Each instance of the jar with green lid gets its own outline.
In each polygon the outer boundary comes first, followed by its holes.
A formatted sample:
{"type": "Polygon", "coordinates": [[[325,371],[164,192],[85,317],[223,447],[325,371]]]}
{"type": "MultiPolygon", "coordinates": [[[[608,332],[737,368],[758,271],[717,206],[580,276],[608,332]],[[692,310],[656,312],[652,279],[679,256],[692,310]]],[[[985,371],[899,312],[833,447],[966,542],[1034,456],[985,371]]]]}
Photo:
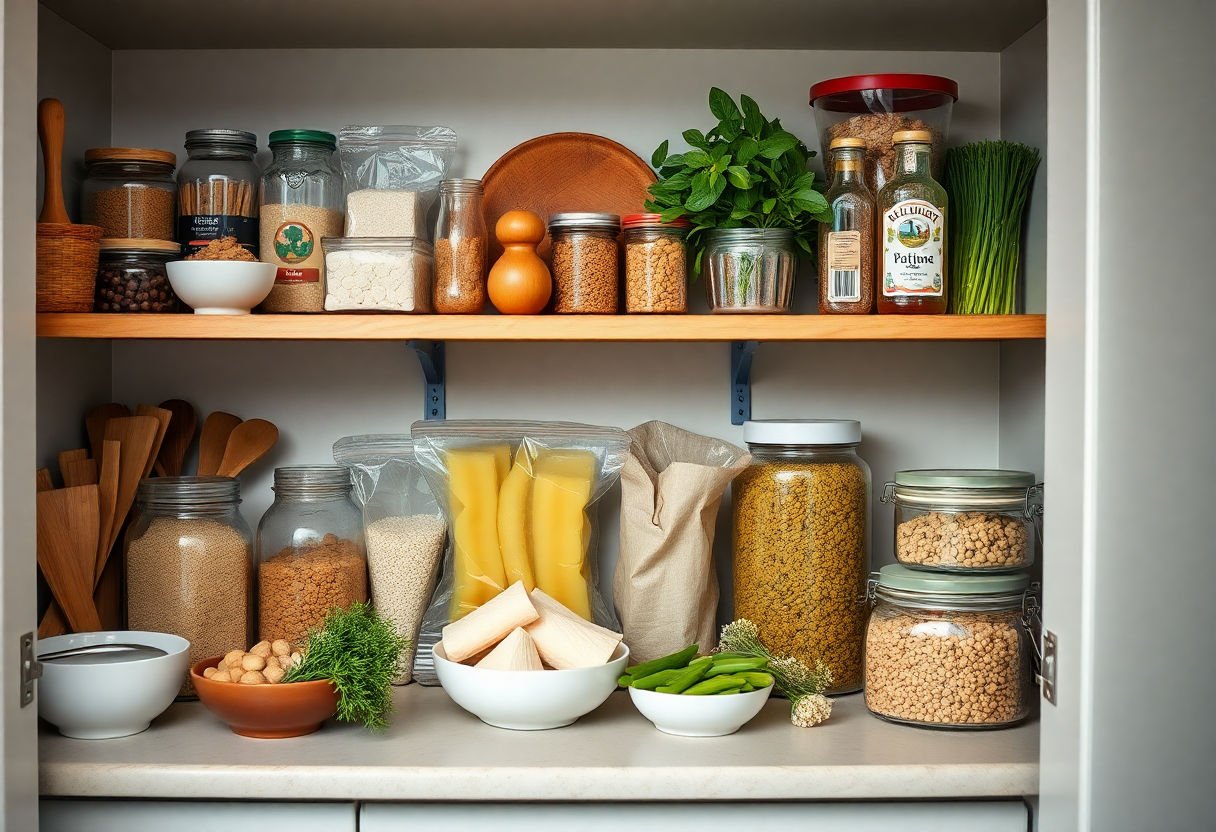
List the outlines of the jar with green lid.
{"type": "Polygon", "coordinates": [[[860,422],[849,420],[759,420],[744,424],[744,438],[752,455],[752,464],[733,481],[734,618],[747,618],[757,625],[763,641],[774,652],[792,655],[811,665],[821,659],[833,674],[830,693],[849,693],[861,688],[864,627],[869,610],[865,587],[869,570],[869,529],[870,469],[856,451],[861,440],[860,422]]]}
{"type": "Polygon", "coordinates": [[[258,241],[257,203],[261,171],[255,160],[257,149],[256,135],[246,131],[227,129],[199,129],[187,131],[184,143],[189,156],[178,172],[178,241],[181,245],[183,256],[190,256],[214,240],[229,237],[256,256],[258,241]]]}
{"type": "Polygon", "coordinates": [[[894,563],[881,568],[874,591],[875,603],[865,637],[865,704],[872,713],[886,720],[920,726],[948,728],[1000,728],[1018,724],[1030,714],[1032,695],[1032,625],[1037,616],[1037,600],[1029,590],[1029,578],[1024,574],[964,575],[917,571],[894,563]]]}
{"type": "Polygon", "coordinates": [[[259,308],[264,312],[305,313],[324,311],[325,285],[325,266],[321,238],[341,236],[343,228],[343,181],[336,157],[336,138],[332,133],[316,130],[291,129],[274,131],[268,136],[273,159],[261,179],[259,195],[259,254],[261,261],[277,265],[275,284],[259,308]]]}
{"type": "Polygon", "coordinates": [[[885,485],[882,501],[894,504],[895,555],[898,562],[917,569],[961,572],[982,571],[989,572],[1025,569],[1035,562],[1037,521],[1042,511],[1042,486],[1032,473],[1013,470],[979,469],[930,469],[900,471],[885,485]]]}

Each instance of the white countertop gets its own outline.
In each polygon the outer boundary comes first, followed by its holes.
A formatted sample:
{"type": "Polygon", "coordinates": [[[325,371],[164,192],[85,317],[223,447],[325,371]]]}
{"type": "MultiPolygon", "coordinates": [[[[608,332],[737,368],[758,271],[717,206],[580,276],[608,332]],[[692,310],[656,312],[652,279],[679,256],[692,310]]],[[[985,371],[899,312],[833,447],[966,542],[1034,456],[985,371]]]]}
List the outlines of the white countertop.
{"type": "Polygon", "coordinates": [[[63,738],[44,725],[39,744],[41,793],[45,796],[339,800],[542,801],[849,799],[1011,797],[1038,793],[1038,723],[1000,731],[966,732],[933,731],[890,724],[868,715],[860,694],[837,699],[830,721],[809,730],[791,726],[786,702],[773,699],[762,714],[733,736],[709,739],[678,738],[659,733],[634,709],[625,692],[616,692],[603,707],[568,728],[538,732],[515,732],[489,727],[457,707],[441,690],[413,685],[395,690],[396,711],[390,728],[380,735],[333,721],[311,736],[281,740],[256,740],[236,736],[198,703],[175,704],[140,736],[92,742],[63,738]]]}

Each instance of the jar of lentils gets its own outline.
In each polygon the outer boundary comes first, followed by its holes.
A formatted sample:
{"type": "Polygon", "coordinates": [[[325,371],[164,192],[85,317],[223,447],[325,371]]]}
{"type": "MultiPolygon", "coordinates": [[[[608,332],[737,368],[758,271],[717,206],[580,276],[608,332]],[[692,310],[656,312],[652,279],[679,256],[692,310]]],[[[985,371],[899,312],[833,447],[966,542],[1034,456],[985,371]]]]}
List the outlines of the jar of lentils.
{"type": "Polygon", "coordinates": [[[555,286],[554,297],[554,311],[560,313],[615,313],[618,308],[618,290],[619,268],[617,239],[620,233],[620,218],[615,214],[577,212],[552,214],[548,227],[552,245],[552,272],[555,286]]]}
{"type": "Polygon", "coordinates": [[[1042,509],[1041,488],[1032,473],[1013,470],[965,469],[901,470],[884,488],[882,500],[894,504],[896,561],[917,569],[962,572],[980,571],[991,572],[1020,570],[1035,562],[1036,522],[1042,509]]]}
{"type": "Polygon", "coordinates": [[[917,571],[895,563],[881,568],[874,593],[876,601],[867,629],[865,655],[865,704],[872,713],[887,720],[921,726],[949,728],[1000,728],[1014,725],[1029,716],[1031,696],[1030,627],[1038,604],[1029,593],[1026,574],[964,575],[917,571]]]}
{"type": "Polygon", "coordinates": [[[787,421],[751,421],[744,424],[744,437],[754,460],[733,482],[734,617],[748,618],[757,625],[764,643],[774,652],[790,654],[811,665],[821,660],[833,674],[829,693],[850,693],[861,688],[864,627],[869,610],[866,594],[869,559],[870,468],[856,451],[861,439],[860,423],[852,420],[795,420],[787,421]]]}
{"type": "Polygon", "coordinates": [[[83,224],[101,226],[104,238],[174,240],[176,209],[176,184],[173,176],[177,156],[170,151],[132,148],[95,148],[85,151],[85,178],[81,186],[83,224]]]}
{"type": "Polygon", "coordinates": [[[131,312],[172,313],[181,311],[181,306],[168,280],[166,263],[180,257],[180,247],[172,241],[149,239],[103,239],[100,243],[100,255],[94,309],[98,312],[131,312]]]}
{"type": "Polygon", "coordinates": [[[625,254],[625,287],[626,311],[632,313],[684,313],[687,309],[687,265],[685,237],[691,224],[683,219],[663,224],[658,213],[629,214],[622,218],[623,242],[625,254]]]}

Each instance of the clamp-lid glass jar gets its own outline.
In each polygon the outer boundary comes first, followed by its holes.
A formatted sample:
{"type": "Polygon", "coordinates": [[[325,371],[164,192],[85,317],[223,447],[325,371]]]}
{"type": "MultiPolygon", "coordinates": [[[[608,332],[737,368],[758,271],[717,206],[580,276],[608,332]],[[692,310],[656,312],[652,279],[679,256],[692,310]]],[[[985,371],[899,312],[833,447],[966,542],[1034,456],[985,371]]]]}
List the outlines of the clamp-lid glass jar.
{"type": "Polygon", "coordinates": [[[262,517],[257,532],[259,640],[285,639],[295,644],[303,643],[309,629],[320,625],[331,608],[367,601],[367,570],[362,515],[351,499],[351,477],[349,469],[342,465],[284,466],[274,471],[275,500],[262,517]]]}
{"type": "Polygon", "coordinates": [[[100,252],[94,308],[98,312],[129,312],[174,313],[180,311],[181,306],[168,280],[166,263],[180,258],[180,247],[175,243],[167,240],[121,239],[103,239],[100,243],[100,252]]]}
{"type": "Polygon", "coordinates": [[[625,285],[626,311],[632,313],[684,313],[687,309],[687,274],[686,237],[690,224],[685,218],[664,224],[659,213],[638,213],[622,217],[623,244],[625,252],[625,285]]]}
{"type": "Polygon", "coordinates": [[[552,214],[548,225],[552,246],[552,271],[554,282],[554,311],[560,313],[616,313],[618,306],[619,253],[617,239],[620,233],[620,218],[615,214],[582,212],[552,214]]]}
{"type": "Polygon", "coordinates": [[[82,220],[83,224],[101,226],[103,238],[122,238],[174,241],[176,207],[176,184],[173,176],[177,156],[170,151],[135,148],[94,148],[85,151],[85,178],[81,186],[82,220]]]}
{"type": "Polygon", "coordinates": [[[257,255],[257,203],[261,171],[254,158],[257,150],[255,133],[226,129],[200,129],[188,131],[185,140],[188,159],[178,172],[178,239],[184,256],[189,256],[213,240],[231,236],[242,246],[257,255]]]}
{"type": "MultiPolygon", "coordinates": [[[[225,477],[157,477],[139,482],[135,510],[124,540],[127,620],[128,629],[171,633],[188,639],[190,664],[252,643],[252,536],[238,509],[240,501],[240,481],[225,477]]],[[[187,674],[181,692],[184,696],[194,694],[187,674]]]]}
{"type": "Polygon", "coordinates": [[[961,572],[1018,570],[1030,566],[1035,560],[1036,520],[1041,511],[1041,486],[1030,472],[1011,470],[965,469],[900,470],[885,486],[881,500],[894,505],[895,555],[899,562],[917,569],[961,572]]]}
{"type": "Polygon", "coordinates": [[[849,420],[792,420],[788,421],[751,421],[744,424],[744,437],[754,460],[733,482],[734,615],[755,622],[766,645],[775,652],[793,655],[810,664],[822,659],[834,675],[830,693],[847,693],[861,688],[864,627],[869,612],[865,587],[869,570],[869,529],[870,469],[856,451],[861,439],[860,422],[849,420]]]}
{"type": "Polygon", "coordinates": [[[1030,623],[1038,603],[1028,591],[1028,578],[1024,573],[997,575],[957,575],[916,571],[895,563],[881,568],[875,589],[876,602],[867,628],[865,656],[865,699],[868,710],[886,720],[923,726],[957,728],[996,728],[1014,725],[1029,716],[1031,696],[1030,623]]]}

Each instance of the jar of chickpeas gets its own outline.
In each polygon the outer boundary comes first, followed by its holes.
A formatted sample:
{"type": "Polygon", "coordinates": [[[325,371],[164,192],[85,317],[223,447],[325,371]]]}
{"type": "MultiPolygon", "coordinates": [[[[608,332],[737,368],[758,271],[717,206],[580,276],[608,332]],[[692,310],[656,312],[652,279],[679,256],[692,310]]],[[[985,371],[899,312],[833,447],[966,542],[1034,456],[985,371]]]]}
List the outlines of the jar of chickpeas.
{"type": "Polygon", "coordinates": [[[859,691],[863,680],[864,631],[867,617],[866,586],[869,569],[870,469],[856,451],[861,440],[860,422],[849,420],[759,421],[744,424],[744,438],[753,456],[752,464],[734,481],[733,544],[735,617],[751,619],[758,627],[764,643],[774,652],[790,654],[809,664],[822,660],[834,677],[829,694],[859,691]]]}

